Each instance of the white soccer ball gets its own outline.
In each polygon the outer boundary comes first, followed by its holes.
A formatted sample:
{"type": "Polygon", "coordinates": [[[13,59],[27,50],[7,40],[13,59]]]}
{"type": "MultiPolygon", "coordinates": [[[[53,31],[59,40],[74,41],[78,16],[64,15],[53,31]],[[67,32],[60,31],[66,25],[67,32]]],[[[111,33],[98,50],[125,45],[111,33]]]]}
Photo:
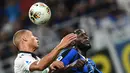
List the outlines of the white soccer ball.
{"type": "Polygon", "coordinates": [[[51,11],[49,7],[44,3],[40,2],[38,2],[34,4],[30,7],[29,11],[28,15],[29,13],[29,19],[35,24],[39,25],[44,24],[48,22],[51,16],[51,11]]]}

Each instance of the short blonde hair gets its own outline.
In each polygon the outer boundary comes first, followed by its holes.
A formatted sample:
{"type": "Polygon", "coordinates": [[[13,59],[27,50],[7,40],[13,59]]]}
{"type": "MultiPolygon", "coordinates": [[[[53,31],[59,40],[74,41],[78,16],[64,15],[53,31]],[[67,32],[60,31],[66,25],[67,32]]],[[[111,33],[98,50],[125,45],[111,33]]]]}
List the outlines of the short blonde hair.
{"type": "Polygon", "coordinates": [[[19,44],[19,42],[20,42],[23,35],[28,31],[30,30],[23,29],[18,31],[14,34],[13,39],[13,43],[17,48],[19,44]]]}

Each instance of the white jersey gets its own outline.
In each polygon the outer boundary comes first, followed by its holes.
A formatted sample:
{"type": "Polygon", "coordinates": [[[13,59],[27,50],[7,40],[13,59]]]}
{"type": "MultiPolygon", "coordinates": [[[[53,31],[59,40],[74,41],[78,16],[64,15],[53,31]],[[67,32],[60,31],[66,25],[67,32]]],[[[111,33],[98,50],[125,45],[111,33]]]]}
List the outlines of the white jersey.
{"type": "MultiPolygon", "coordinates": [[[[32,57],[31,53],[19,53],[16,58],[14,62],[14,73],[42,73],[42,71],[38,71],[30,72],[29,68],[32,63],[36,61],[40,61],[40,58],[37,56],[36,55],[37,59],[36,59],[33,57],[32,57]]],[[[48,69],[46,69],[45,68],[44,73],[48,73],[48,69]],[[45,70],[46,70],[46,71],[45,72],[45,70]]]]}

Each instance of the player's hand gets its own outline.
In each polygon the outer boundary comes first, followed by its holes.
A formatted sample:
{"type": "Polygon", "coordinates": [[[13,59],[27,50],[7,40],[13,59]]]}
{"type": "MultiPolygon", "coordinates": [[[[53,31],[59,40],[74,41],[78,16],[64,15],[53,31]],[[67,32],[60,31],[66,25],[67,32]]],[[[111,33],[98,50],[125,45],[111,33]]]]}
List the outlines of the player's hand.
{"type": "Polygon", "coordinates": [[[73,33],[69,34],[64,37],[63,38],[57,47],[61,49],[65,48],[66,47],[73,41],[77,39],[77,35],[73,33]]]}
{"type": "Polygon", "coordinates": [[[64,68],[64,65],[62,61],[54,61],[50,66],[50,70],[53,71],[57,69],[61,69],[64,68]]]}
{"type": "Polygon", "coordinates": [[[75,68],[79,68],[83,67],[86,62],[85,60],[79,59],[75,61],[69,65],[70,67],[75,68]]]}
{"type": "Polygon", "coordinates": [[[60,72],[65,73],[69,73],[69,70],[70,72],[72,68],[82,68],[86,62],[86,61],[79,59],[77,60],[63,68],[59,69],[55,69],[54,71],[54,69],[49,72],[52,73],[62,73],[60,72]]]}

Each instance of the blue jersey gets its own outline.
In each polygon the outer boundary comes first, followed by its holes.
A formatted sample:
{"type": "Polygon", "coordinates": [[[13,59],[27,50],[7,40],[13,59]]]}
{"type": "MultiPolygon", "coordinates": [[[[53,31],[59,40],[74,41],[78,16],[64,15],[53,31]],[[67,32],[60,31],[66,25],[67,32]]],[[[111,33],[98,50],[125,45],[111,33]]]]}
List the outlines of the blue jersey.
{"type": "MultiPolygon", "coordinates": [[[[57,60],[62,61],[64,64],[66,66],[72,63],[78,59],[82,59],[85,60],[85,59],[81,54],[77,53],[79,52],[74,48],[70,49],[66,49],[61,52],[58,57],[57,60]]],[[[95,64],[91,59],[87,58],[87,62],[82,69],[76,68],[72,68],[72,71],[75,73],[103,73],[97,69],[95,64]]]]}

